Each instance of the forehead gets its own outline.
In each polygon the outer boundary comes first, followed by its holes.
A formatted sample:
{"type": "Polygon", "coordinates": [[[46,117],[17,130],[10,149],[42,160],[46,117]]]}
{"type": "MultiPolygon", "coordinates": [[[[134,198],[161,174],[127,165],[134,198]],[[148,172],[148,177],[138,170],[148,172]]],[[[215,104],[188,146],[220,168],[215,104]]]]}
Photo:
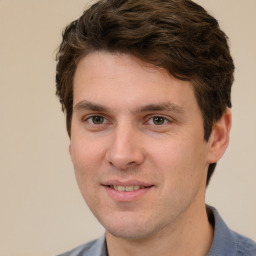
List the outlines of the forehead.
{"type": "Polygon", "coordinates": [[[74,105],[81,101],[85,100],[103,105],[120,105],[125,104],[129,105],[136,104],[136,105],[157,104],[160,102],[172,102],[173,104],[190,107],[191,103],[195,104],[195,98],[192,84],[187,81],[182,81],[175,78],[168,73],[165,69],[153,66],[149,64],[145,63],[130,55],[124,54],[115,54],[100,51],[91,53],[82,59],[78,65],[74,79],[74,105]]]}
{"type": "Polygon", "coordinates": [[[112,53],[105,51],[95,51],[85,56],[79,63],[76,70],[75,75],[74,82],[76,83],[79,78],[85,79],[87,81],[95,81],[99,82],[100,79],[104,79],[107,82],[112,79],[119,80],[121,86],[125,80],[125,82],[134,79],[139,80],[142,78],[141,73],[148,76],[143,78],[145,81],[151,79],[152,81],[162,79],[166,78],[171,75],[163,68],[157,67],[151,64],[146,63],[135,57],[131,55],[127,54],[116,53],[112,53]],[[83,77],[80,75],[84,75],[83,77]]]}

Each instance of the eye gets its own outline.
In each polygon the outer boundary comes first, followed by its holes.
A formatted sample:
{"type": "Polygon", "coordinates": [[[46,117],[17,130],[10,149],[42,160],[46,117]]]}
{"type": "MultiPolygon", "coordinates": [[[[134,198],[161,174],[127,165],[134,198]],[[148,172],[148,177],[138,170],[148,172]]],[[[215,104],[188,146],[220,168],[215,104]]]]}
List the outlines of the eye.
{"type": "Polygon", "coordinates": [[[151,117],[148,122],[150,125],[156,125],[158,126],[163,125],[169,122],[165,117],[159,116],[153,116],[155,117],[151,117]]]}
{"type": "Polygon", "coordinates": [[[95,115],[96,116],[91,116],[86,119],[85,121],[89,122],[91,124],[95,125],[99,125],[107,123],[106,117],[105,119],[103,116],[95,115]]]}

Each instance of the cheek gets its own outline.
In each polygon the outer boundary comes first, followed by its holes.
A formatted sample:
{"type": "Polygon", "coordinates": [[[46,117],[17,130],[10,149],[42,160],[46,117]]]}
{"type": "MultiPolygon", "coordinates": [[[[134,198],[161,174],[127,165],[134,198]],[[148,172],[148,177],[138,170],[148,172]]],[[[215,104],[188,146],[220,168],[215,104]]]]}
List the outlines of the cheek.
{"type": "Polygon", "coordinates": [[[99,168],[102,163],[102,155],[101,148],[97,146],[99,145],[96,143],[90,143],[90,140],[83,140],[80,139],[71,141],[70,152],[71,158],[73,163],[75,174],[80,190],[82,190],[86,189],[97,181],[97,177],[99,168]]]}
{"type": "Polygon", "coordinates": [[[97,185],[99,164],[99,153],[96,147],[91,145],[87,143],[82,143],[80,139],[79,141],[71,141],[71,156],[74,168],[75,175],[78,186],[84,199],[89,206],[95,199],[93,193],[97,185]]]}
{"type": "Polygon", "coordinates": [[[164,183],[168,183],[168,186],[174,189],[178,187],[183,187],[188,186],[195,181],[196,183],[199,178],[203,173],[206,167],[205,160],[205,149],[203,143],[198,143],[193,140],[188,139],[184,141],[173,141],[169,143],[163,143],[160,148],[151,151],[151,157],[154,163],[157,167],[164,178],[164,183]]]}
{"type": "Polygon", "coordinates": [[[97,142],[96,140],[83,138],[76,138],[72,140],[71,141],[70,150],[71,154],[71,158],[74,165],[76,167],[80,169],[80,167],[84,167],[91,168],[102,158],[103,150],[102,144],[97,142]]]}

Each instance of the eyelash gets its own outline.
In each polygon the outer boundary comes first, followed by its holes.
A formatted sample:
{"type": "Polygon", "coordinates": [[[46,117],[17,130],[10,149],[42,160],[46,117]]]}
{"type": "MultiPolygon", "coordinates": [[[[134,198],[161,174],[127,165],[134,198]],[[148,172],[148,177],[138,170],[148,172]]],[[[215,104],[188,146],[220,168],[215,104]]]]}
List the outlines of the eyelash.
{"type": "MultiPolygon", "coordinates": [[[[171,118],[167,118],[163,116],[159,115],[151,115],[146,118],[146,122],[144,122],[150,124],[148,125],[158,126],[162,126],[164,125],[172,122],[173,121],[169,119],[171,118]],[[152,119],[159,119],[163,122],[159,124],[154,123],[154,120],[152,119]],[[149,121],[152,120],[152,122],[149,121]]],[[[91,125],[96,125],[96,126],[100,125],[104,125],[108,123],[109,122],[107,118],[102,115],[92,115],[85,118],[83,118],[83,122],[87,122],[91,125]],[[103,122],[97,124],[93,122],[92,118],[98,118],[103,119],[103,122]],[[89,121],[90,120],[92,121],[89,121]]]]}
{"type": "Polygon", "coordinates": [[[92,125],[102,125],[106,124],[108,120],[107,119],[107,118],[102,115],[93,115],[89,116],[85,118],[83,118],[83,121],[86,122],[90,123],[92,125]],[[103,122],[104,123],[98,124],[93,123],[92,119],[94,118],[99,118],[104,119],[103,122]],[[91,122],[89,121],[91,118],[91,122]]]}
{"type": "Polygon", "coordinates": [[[153,115],[155,116],[151,116],[147,119],[147,123],[150,125],[157,126],[162,126],[171,122],[171,121],[170,119],[160,115],[153,115]],[[163,123],[158,124],[154,123],[154,119],[157,120],[155,119],[160,119],[163,123]],[[152,120],[152,123],[148,122],[151,120],[152,120]]]}

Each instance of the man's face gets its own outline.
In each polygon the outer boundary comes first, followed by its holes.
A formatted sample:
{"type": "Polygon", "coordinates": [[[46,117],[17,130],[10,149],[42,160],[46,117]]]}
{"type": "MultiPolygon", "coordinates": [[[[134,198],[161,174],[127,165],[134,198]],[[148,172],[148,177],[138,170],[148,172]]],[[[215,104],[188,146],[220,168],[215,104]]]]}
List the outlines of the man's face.
{"type": "Polygon", "coordinates": [[[94,52],[82,59],[77,68],[74,80],[74,110],[72,119],[70,152],[80,190],[90,209],[110,234],[120,237],[134,239],[146,238],[164,230],[171,230],[189,221],[189,217],[200,213],[204,206],[204,198],[209,149],[208,143],[204,139],[203,120],[190,82],[182,81],[176,79],[163,70],[147,65],[128,55],[116,55],[104,52],[94,52]]]}

